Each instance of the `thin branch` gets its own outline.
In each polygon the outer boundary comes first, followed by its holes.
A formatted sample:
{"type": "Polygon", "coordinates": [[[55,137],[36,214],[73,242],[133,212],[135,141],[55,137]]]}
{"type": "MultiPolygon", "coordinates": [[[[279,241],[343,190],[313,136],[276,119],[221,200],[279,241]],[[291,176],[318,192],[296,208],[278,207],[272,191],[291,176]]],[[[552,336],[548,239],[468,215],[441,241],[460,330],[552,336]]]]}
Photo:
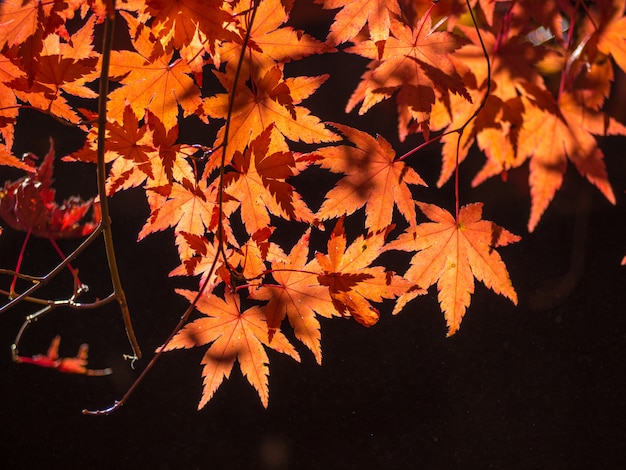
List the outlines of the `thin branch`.
{"type": "Polygon", "coordinates": [[[487,70],[486,87],[486,91],[480,104],[480,105],[461,127],[457,128],[458,136],[455,160],[455,218],[458,222],[460,210],[459,179],[459,150],[461,143],[461,139],[466,128],[478,115],[485,105],[491,91],[491,62],[473,11],[471,6],[469,0],[466,0],[466,4],[479,40],[484,57],[485,57],[487,70]]]}
{"type": "Polygon", "coordinates": [[[109,68],[115,24],[115,0],[110,0],[108,13],[105,22],[105,27],[102,56],[102,62],[99,89],[98,116],[97,164],[98,191],[102,214],[102,229],[109,269],[113,286],[113,290],[121,310],[126,332],[133,352],[132,360],[141,358],[141,351],[135,335],[125,294],[123,288],[117,264],[111,227],[111,220],[106,193],[106,168],[104,156],[105,152],[106,130],[107,118],[106,120],[109,74],[109,68]]]}
{"type": "Polygon", "coordinates": [[[27,316],[26,316],[25,320],[21,326],[11,347],[12,358],[14,362],[18,362],[19,350],[19,345],[22,337],[28,327],[32,323],[36,322],[39,318],[53,310],[56,307],[49,305],[36,312],[27,316]]]}
{"type": "Polygon", "coordinates": [[[0,269],[0,274],[7,274],[16,275],[21,278],[31,281],[33,285],[23,292],[12,299],[6,304],[0,307],[0,315],[21,301],[31,298],[34,293],[42,287],[46,285],[60,272],[95,240],[99,236],[102,229],[101,223],[78,247],[45,276],[41,277],[28,276],[4,269],[0,269]]]}
{"type": "Polygon", "coordinates": [[[84,409],[82,413],[88,415],[108,415],[122,407],[154,366],[164,352],[167,346],[178,331],[186,324],[198,301],[206,289],[215,271],[220,255],[224,257],[225,265],[228,266],[224,250],[222,213],[223,199],[223,183],[226,153],[228,141],[229,126],[232,116],[237,85],[250,36],[250,32],[258,6],[259,0],[253,0],[253,6],[249,23],[242,45],[242,49],[236,71],[232,91],[229,98],[229,104],[225,127],[225,135],[222,147],[222,153],[219,180],[219,188],[218,197],[219,213],[217,233],[219,247],[216,252],[207,275],[195,297],[180,318],[177,324],[162,345],[120,400],[116,400],[110,407],[98,410],[90,410],[84,409]]]}

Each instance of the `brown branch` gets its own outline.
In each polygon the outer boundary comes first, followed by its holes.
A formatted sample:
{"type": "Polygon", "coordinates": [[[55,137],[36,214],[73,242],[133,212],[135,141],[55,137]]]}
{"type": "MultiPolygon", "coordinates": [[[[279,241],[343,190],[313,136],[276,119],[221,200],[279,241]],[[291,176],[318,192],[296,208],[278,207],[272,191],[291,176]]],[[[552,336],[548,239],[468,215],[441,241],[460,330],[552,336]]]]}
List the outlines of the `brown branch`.
{"type": "Polygon", "coordinates": [[[98,191],[102,214],[102,229],[109,269],[113,286],[113,290],[121,310],[126,332],[133,352],[132,361],[141,358],[141,351],[135,335],[126,298],[121,281],[116,258],[111,228],[111,220],[106,193],[106,168],[104,156],[105,152],[106,128],[107,121],[106,117],[109,75],[109,68],[115,24],[115,0],[111,0],[109,5],[110,9],[106,17],[99,88],[98,117],[97,162],[97,169],[98,191]]]}

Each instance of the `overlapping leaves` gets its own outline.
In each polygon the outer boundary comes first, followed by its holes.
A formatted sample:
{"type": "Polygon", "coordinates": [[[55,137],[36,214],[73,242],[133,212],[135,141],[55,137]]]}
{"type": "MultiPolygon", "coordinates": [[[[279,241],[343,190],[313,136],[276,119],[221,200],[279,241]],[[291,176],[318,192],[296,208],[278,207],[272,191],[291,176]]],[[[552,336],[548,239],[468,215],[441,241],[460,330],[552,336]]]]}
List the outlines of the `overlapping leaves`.
{"type": "MultiPolygon", "coordinates": [[[[482,204],[465,205],[454,216],[445,209],[415,200],[416,186],[425,185],[409,158],[397,157],[388,140],[339,123],[325,123],[307,104],[330,77],[347,69],[309,77],[293,75],[290,63],[315,54],[336,53],[338,48],[371,60],[345,108],[363,114],[386,99],[396,99],[399,140],[442,132],[442,172],[437,186],[444,186],[476,142],[487,158],[473,184],[528,164],[531,201],[529,231],[534,230],[560,187],[568,161],[612,203],[616,200],[596,137],[626,133],[626,128],[602,108],[612,88],[613,65],[625,68],[624,1],[600,2],[563,13],[560,3],[538,9],[534,0],[507,3],[508,12],[488,1],[470,2],[480,23],[468,27],[464,1],[432,2],[317,0],[323,8],[337,11],[324,40],[290,26],[291,1],[126,0],[118,2],[119,20],[128,27],[128,42],[112,51],[110,74],[116,85],[108,97],[106,160],[109,165],[107,195],[135,187],[145,193],[149,214],[138,238],[171,228],[180,259],[171,276],[199,276],[205,292],[180,291],[203,315],[181,329],[165,349],[207,347],[203,362],[204,389],[200,407],[206,404],[237,363],[267,407],[270,348],[300,359],[283,328],[289,322],[295,336],[322,362],[322,342],[319,317],[346,317],[368,327],[379,321],[381,302],[395,302],[395,314],[435,283],[450,335],[457,331],[470,302],[476,280],[516,303],[517,296],[497,248],[520,239],[495,223],[482,219],[482,204]],[[311,207],[298,179],[312,165],[337,175],[337,183],[323,195],[321,207],[311,207]],[[178,131],[185,118],[205,123],[209,144],[182,143],[178,131]],[[392,272],[378,261],[381,254],[392,249],[414,253],[405,274],[392,272]],[[349,237],[346,228],[352,216],[364,212],[363,234],[349,237]],[[287,231],[294,243],[290,250],[277,244],[287,231]],[[322,240],[314,254],[309,246],[317,237],[322,240]],[[564,35],[565,17],[576,19],[564,35]],[[207,87],[209,73],[220,84],[207,87]],[[548,86],[548,79],[557,76],[558,86],[548,86]],[[421,223],[416,204],[428,220],[421,223]]],[[[95,162],[98,116],[73,100],[94,98],[101,59],[92,39],[107,4],[97,1],[48,2],[8,0],[0,3],[0,164],[34,170],[11,153],[19,107],[27,104],[64,122],[79,126],[87,133],[85,145],[67,159],[95,162]],[[68,31],[65,21],[76,16],[86,19],[81,27],[68,31]]]]}

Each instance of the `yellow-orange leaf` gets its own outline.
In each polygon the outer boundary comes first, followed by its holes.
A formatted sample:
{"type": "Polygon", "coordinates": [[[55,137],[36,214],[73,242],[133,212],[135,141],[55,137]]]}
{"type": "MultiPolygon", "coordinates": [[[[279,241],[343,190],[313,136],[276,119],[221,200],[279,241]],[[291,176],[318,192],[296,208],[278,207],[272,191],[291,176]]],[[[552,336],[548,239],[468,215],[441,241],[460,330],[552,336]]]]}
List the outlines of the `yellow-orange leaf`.
{"type": "MultiPolygon", "coordinates": [[[[233,113],[229,128],[227,165],[235,151],[243,152],[250,142],[272,123],[286,139],[297,142],[315,143],[336,141],[340,138],[324,126],[320,119],[310,114],[308,108],[297,105],[309,96],[323,83],[327,80],[328,75],[313,77],[298,77],[283,79],[279,69],[275,68],[268,71],[253,90],[240,83],[235,93],[233,113]],[[286,99],[285,90],[285,85],[291,100],[286,99]],[[277,94],[277,87],[281,92],[277,94]]],[[[204,100],[204,110],[211,117],[226,119],[228,113],[229,94],[219,94],[204,100]]],[[[232,90],[232,75],[214,72],[226,90],[232,90]]],[[[226,125],[218,131],[218,137],[214,145],[217,149],[223,144],[226,125]]]]}
{"type": "MultiPolygon", "coordinates": [[[[144,54],[147,48],[146,43],[151,43],[148,29],[141,29],[140,36],[134,43],[138,52],[128,51],[112,51],[110,73],[111,77],[122,77],[119,82],[124,85],[109,93],[109,114],[112,119],[121,121],[127,104],[131,105],[135,114],[142,118],[148,109],[162,122],[166,129],[174,127],[178,121],[178,105],[182,106],[185,116],[195,113],[201,104],[200,91],[190,76],[191,70],[183,60],[179,59],[170,62],[174,53],[168,54],[149,60],[149,56],[144,54]]],[[[137,27],[137,21],[132,15],[121,12],[131,26],[137,27]]]]}
{"type": "MultiPolygon", "coordinates": [[[[482,203],[469,204],[461,208],[458,221],[447,211],[434,205],[423,203],[417,203],[421,210],[432,222],[423,223],[404,233],[396,240],[388,245],[389,249],[395,249],[407,251],[417,251],[411,261],[411,265],[404,277],[422,288],[426,289],[436,282],[438,290],[438,299],[448,325],[448,336],[457,332],[474,291],[474,278],[484,282],[485,286],[517,303],[517,295],[513,287],[506,267],[495,248],[519,241],[519,237],[490,221],[482,220],[482,203]]],[[[413,292],[407,292],[407,296],[415,297],[413,292]]]]}
{"type": "Polygon", "coordinates": [[[313,221],[314,215],[291,185],[284,180],[296,174],[296,165],[292,154],[279,133],[272,124],[258,136],[243,153],[236,151],[231,164],[235,171],[226,173],[224,181],[226,192],[241,203],[241,218],[249,234],[253,234],[259,230],[270,225],[270,213],[284,218],[288,220],[297,220],[309,223],[313,221]],[[281,150],[271,150],[270,145],[272,140],[282,143],[281,150]]]}
{"type": "Polygon", "coordinates": [[[213,209],[215,205],[215,195],[211,199],[211,194],[204,183],[195,184],[185,179],[182,184],[173,183],[169,195],[160,205],[151,207],[152,211],[151,215],[139,234],[139,240],[150,234],[171,227],[175,227],[176,239],[181,260],[189,259],[194,253],[187,241],[181,232],[202,236],[211,223],[213,209]]]}
{"type": "Polygon", "coordinates": [[[448,56],[460,45],[459,39],[447,32],[430,32],[431,19],[427,16],[417,27],[411,28],[395,20],[391,20],[390,27],[393,34],[385,42],[384,51],[381,56],[379,46],[372,40],[362,42],[348,49],[347,52],[358,54],[374,60],[351,97],[346,107],[347,112],[351,111],[358,103],[363,102],[358,113],[363,114],[376,104],[398,92],[397,101],[399,114],[405,116],[403,120],[405,124],[399,131],[402,140],[408,134],[409,130],[406,125],[409,116],[416,121],[414,127],[424,131],[429,131],[429,117],[434,101],[434,90],[429,94],[426,89],[448,90],[469,99],[466,88],[448,56]]]}
{"type": "MultiPolygon", "coordinates": [[[[204,387],[198,409],[202,408],[212,397],[225,378],[229,377],[236,359],[242,372],[249,382],[257,391],[264,407],[268,407],[269,393],[268,385],[269,367],[269,358],[265,350],[265,346],[290,356],[300,362],[300,356],[282,333],[277,332],[270,344],[265,318],[259,307],[253,307],[241,312],[239,297],[227,292],[223,299],[213,295],[200,297],[195,307],[205,315],[182,328],[166,346],[165,351],[183,348],[190,348],[211,344],[202,360],[203,367],[204,387]]],[[[184,290],[176,290],[191,302],[196,296],[195,292],[184,290]]]]}
{"type": "Polygon", "coordinates": [[[345,175],[327,194],[324,202],[316,215],[322,220],[350,214],[364,206],[366,213],[366,226],[368,230],[377,232],[391,224],[394,205],[409,223],[415,225],[416,215],[412,196],[408,185],[426,185],[418,173],[402,161],[394,160],[395,152],[387,141],[380,135],[375,139],[366,133],[350,127],[338,124],[331,124],[349,139],[355,146],[346,145],[325,147],[314,153],[322,157],[318,164],[335,173],[341,173],[345,175]]]}
{"type": "Polygon", "coordinates": [[[626,127],[603,113],[580,106],[569,93],[563,93],[557,104],[551,98],[547,92],[542,95],[549,97],[539,103],[524,98],[524,124],[520,130],[518,142],[518,154],[524,158],[531,157],[529,181],[532,201],[531,213],[528,224],[529,231],[533,231],[557,190],[561,187],[568,159],[572,161],[581,175],[594,184],[611,203],[615,205],[615,197],[608,178],[602,152],[594,135],[626,134],[626,127]]]}
{"type": "Polygon", "coordinates": [[[331,234],[328,244],[328,254],[317,252],[314,260],[309,266],[310,271],[319,271],[318,280],[320,284],[327,286],[334,305],[338,313],[352,316],[356,321],[365,326],[371,326],[377,323],[380,315],[379,311],[369,301],[380,302],[384,299],[392,299],[405,293],[413,285],[391,271],[387,271],[381,266],[371,266],[372,262],[384,251],[385,238],[387,234],[386,230],[364,236],[357,237],[352,244],[348,247],[342,218],[340,218],[331,234]]]}
{"type": "Polygon", "coordinates": [[[0,50],[2,50],[7,43],[10,46],[23,43],[37,31],[38,24],[38,15],[39,1],[35,0],[3,0],[0,4],[0,50]]]}
{"type": "MultiPolygon", "coordinates": [[[[280,0],[264,0],[258,4],[253,24],[249,25],[246,20],[242,26],[242,35],[245,34],[245,29],[249,29],[250,36],[244,58],[242,76],[255,78],[262,77],[270,69],[276,65],[303,58],[310,55],[325,52],[333,52],[333,49],[301,31],[282,25],[289,19],[283,4],[280,0]]],[[[241,41],[228,41],[220,44],[218,51],[222,61],[236,62],[241,54],[241,41]]],[[[235,12],[245,18],[242,13],[250,8],[251,2],[241,1],[236,5],[235,12]]]]}
{"type": "Polygon", "coordinates": [[[375,43],[383,44],[389,38],[390,18],[400,16],[401,10],[397,0],[349,0],[345,1],[331,0],[316,0],[316,3],[322,3],[326,9],[342,8],[336,15],[327,39],[334,44],[338,44],[352,40],[367,23],[371,40],[375,43]]]}
{"type": "Polygon", "coordinates": [[[0,165],[4,165],[11,166],[25,170],[30,172],[34,171],[34,167],[28,165],[24,162],[12,154],[4,145],[0,144],[0,165]]]}
{"type": "Polygon", "coordinates": [[[315,313],[328,318],[338,314],[334,306],[327,287],[319,284],[316,274],[312,273],[307,264],[309,249],[310,230],[307,231],[294,246],[288,256],[284,254],[281,249],[273,244],[272,263],[272,275],[277,284],[263,285],[251,292],[255,299],[270,301],[262,308],[267,318],[267,324],[271,337],[279,330],[283,319],[287,316],[297,338],[301,341],[313,352],[318,363],[322,360],[320,325],[315,313]]]}

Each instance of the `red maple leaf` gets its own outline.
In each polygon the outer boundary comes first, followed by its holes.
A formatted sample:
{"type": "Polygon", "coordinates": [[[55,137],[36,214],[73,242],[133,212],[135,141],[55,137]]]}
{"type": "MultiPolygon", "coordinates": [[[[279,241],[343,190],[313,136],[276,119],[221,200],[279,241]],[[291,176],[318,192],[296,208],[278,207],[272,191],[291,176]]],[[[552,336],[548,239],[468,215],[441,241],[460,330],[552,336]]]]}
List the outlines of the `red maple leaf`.
{"type": "Polygon", "coordinates": [[[108,368],[104,369],[91,369],[87,368],[88,345],[83,343],[79,348],[77,355],[73,357],[60,358],[58,353],[61,337],[58,335],[52,340],[46,355],[38,355],[31,357],[15,355],[14,362],[31,364],[47,368],[52,368],[63,373],[80,374],[92,376],[102,376],[111,374],[112,370],[108,368]]]}
{"type": "Polygon", "coordinates": [[[15,181],[7,181],[0,193],[0,217],[14,229],[24,231],[36,236],[55,239],[87,236],[94,231],[100,222],[100,214],[99,205],[91,199],[84,201],[78,197],[72,196],[59,205],[55,200],[55,191],[52,187],[53,162],[55,157],[54,146],[51,139],[49,150],[42,163],[32,174],[15,181]],[[91,221],[82,221],[92,206],[93,212],[91,221]]]}

